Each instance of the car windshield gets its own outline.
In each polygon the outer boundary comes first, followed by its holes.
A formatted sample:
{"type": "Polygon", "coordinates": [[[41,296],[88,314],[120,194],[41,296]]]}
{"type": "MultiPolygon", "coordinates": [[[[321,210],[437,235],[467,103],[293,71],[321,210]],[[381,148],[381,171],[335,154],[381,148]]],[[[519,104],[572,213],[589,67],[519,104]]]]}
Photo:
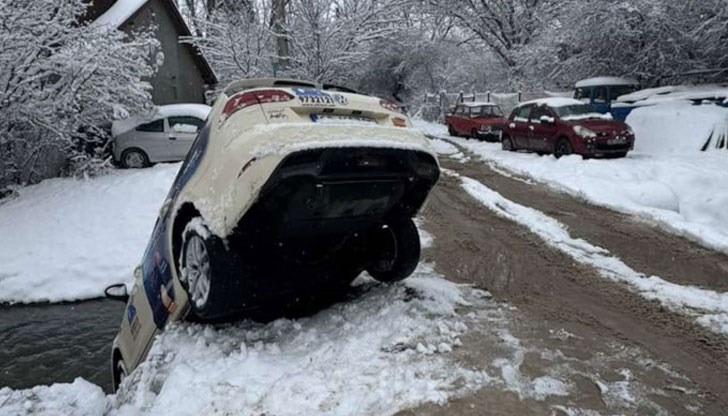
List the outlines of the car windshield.
{"type": "Polygon", "coordinates": [[[585,104],[575,104],[566,106],[554,107],[553,109],[556,113],[558,117],[562,119],[577,118],[600,118],[600,114],[595,112],[593,108],[589,105],[585,104]]]}
{"type": "Polygon", "coordinates": [[[471,117],[486,117],[490,116],[495,117],[502,117],[503,115],[502,111],[501,111],[500,107],[496,106],[481,106],[477,107],[471,107],[471,117]]]}

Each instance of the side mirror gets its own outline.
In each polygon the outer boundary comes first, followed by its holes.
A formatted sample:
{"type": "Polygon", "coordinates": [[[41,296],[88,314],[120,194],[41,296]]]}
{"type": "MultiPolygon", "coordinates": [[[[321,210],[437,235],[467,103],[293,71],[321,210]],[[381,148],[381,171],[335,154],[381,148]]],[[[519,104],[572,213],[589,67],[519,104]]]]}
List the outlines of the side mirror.
{"type": "Polygon", "coordinates": [[[543,124],[553,124],[555,121],[553,117],[542,115],[539,119],[540,123],[543,124]]]}
{"type": "Polygon", "coordinates": [[[105,295],[108,299],[120,301],[126,303],[129,299],[129,295],[127,289],[126,284],[121,283],[119,284],[115,284],[107,287],[104,291],[105,295]]]}

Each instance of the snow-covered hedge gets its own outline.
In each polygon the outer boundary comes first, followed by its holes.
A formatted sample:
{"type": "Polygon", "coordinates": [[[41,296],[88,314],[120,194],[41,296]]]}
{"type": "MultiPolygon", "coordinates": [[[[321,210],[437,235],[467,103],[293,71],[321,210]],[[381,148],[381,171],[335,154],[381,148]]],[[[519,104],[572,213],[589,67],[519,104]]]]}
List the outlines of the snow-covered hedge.
{"type": "Polygon", "coordinates": [[[158,44],[149,31],[130,37],[113,28],[79,24],[88,3],[75,0],[40,0],[25,2],[10,0],[0,0],[0,114],[0,192],[8,185],[34,182],[52,173],[47,168],[49,154],[70,161],[70,171],[82,171],[92,168],[98,160],[96,150],[104,144],[105,136],[98,127],[108,123],[113,118],[121,118],[146,109],[151,104],[150,83],[141,80],[153,76],[158,44]]]}
{"type": "Polygon", "coordinates": [[[712,104],[704,105],[693,105],[689,102],[675,102],[638,108],[632,111],[626,121],[636,132],[635,150],[652,154],[677,153],[694,153],[702,150],[728,153],[726,138],[728,126],[728,108],[712,104]]]}

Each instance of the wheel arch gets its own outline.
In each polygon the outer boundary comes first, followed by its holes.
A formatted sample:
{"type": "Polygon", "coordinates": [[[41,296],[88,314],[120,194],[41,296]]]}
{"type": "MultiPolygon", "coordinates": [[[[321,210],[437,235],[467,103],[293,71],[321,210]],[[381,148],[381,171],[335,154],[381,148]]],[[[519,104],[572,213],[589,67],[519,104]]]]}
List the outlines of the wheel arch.
{"type": "Polygon", "coordinates": [[[112,369],[112,388],[115,393],[118,389],[121,381],[120,379],[120,375],[118,371],[117,364],[119,361],[123,361],[123,357],[120,350],[118,346],[114,346],[112,350],[111,371],[112,369]]]}
{"type": "Polygon", "coordinates": [[[179,257],[182,247],[182,235],[186,226],[193,218],[201,216],[199,210],[190,202],[184,202],[175,213],[173,222],[171,238],[172,242],[171,246],[174,264],[179,270],[179,257]]]}

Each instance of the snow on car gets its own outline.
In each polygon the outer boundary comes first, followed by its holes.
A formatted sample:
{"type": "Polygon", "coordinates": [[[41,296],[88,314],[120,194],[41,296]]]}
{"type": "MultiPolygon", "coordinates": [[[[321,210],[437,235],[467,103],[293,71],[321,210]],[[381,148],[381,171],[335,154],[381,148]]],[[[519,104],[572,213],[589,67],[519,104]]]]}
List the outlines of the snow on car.
{"type": "Polygon", "coordinates": [[[381,282],[395,282],[410,276],[419,262],[420,240],[413,219],[439,177],[439,164],[424,135],[408,128],[411,121],[390,102],[363,95],[326,90],[318,84],[292,80],[259,79],[234,82],[219,96],[205,124],[198,135],[162,207],[129,296],[123,284],[107,288],[108,297],[127,301],[127,307],[111,354],[115,386],[144,359],[155,334],[171,321],[189,318],[205,321],[225,319],[270,304],[292,303],[306,297],[342,291],[364,270],[381,282]]]}

